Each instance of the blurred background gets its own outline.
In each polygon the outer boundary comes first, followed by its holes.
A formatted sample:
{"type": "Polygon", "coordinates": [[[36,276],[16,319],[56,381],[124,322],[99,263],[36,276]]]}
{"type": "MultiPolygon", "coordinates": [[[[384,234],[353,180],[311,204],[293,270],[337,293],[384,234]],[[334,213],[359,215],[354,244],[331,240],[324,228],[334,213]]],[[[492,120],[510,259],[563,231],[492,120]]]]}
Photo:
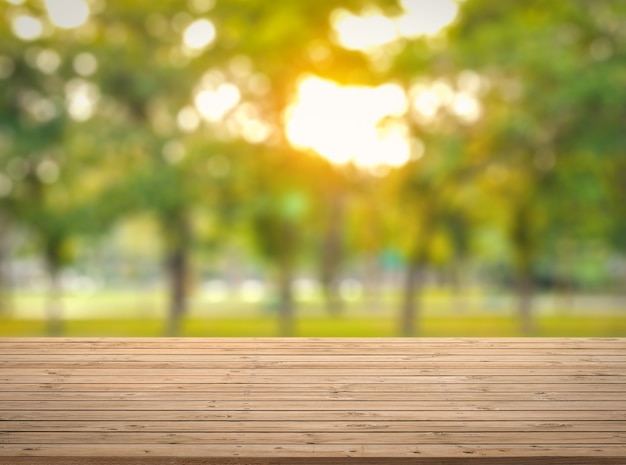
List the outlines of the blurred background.
{"type": "Polygon", "coordinates": [[[626,3],[622,0],[571,0],[567,2],[465,0],[0,0],[0,336],[277,336],[626,336],[626,3]]]}

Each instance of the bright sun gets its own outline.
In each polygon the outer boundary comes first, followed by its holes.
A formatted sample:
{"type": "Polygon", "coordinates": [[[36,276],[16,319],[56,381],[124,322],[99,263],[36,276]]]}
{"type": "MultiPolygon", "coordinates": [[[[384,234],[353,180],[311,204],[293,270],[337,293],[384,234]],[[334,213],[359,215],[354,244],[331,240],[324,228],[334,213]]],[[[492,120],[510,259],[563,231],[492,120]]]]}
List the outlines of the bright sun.
{"type": "Polygon", "coordinates": [[[359,15],[355,15],[344,9],[337,9],[331,18],[337,41],[344,47],[349,49],[367,51],[396,41],[402,38],[411,40],[423,36],[430,36],[435,35],[455,20],[458,10],[458,6],[455,0],[400,0],[403,12],[400,16],[388,17],[375,10],[366,11],[359,15]]]}
{"type": "Polygon", "coordinates": [[[360,167],[401,166],[410,159],[411,153],[408,130],[399,118],[407,112],[407,99],[403,90],[397,85],[388,84],[377,87],[351,86],[343,86],[331,81],[309,76],[300,82],[295,102],[286,113],[286,129],[288,139],[294,146],[305,149],[311,149],[336,164],[346,164],[351,162],[360,167]]]}

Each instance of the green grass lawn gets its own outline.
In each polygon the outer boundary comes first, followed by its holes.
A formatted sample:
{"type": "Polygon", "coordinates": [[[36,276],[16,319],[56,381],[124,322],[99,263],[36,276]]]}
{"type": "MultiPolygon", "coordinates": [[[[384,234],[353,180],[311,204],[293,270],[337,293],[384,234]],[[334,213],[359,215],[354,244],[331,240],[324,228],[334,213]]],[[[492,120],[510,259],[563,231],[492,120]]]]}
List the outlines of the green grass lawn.
{"type": "MultiPolygon", "coordinates": [[[[426,317],[420,323],[419,335],[425,337],[509,337],[522,336],[517,319],[509,316],[456,316],[452,317],[426,317]]],[[[397,321],[392,318],[374,317],[346,318],[300,318],[296,324],[296,336],[310,337],[397,337],[397,321]]],[[[535,320],[536,331],[532,336],[543,337],[553,336],[574,337],[626,337],[626,315],[609,316],[543,316],[535,320]]],[[[255,318],[220,318],[204,319],[192,318],[185,320],[181,336],[196,337],[269,337],[278,335],[278,327],[276,319],[268,316],[255,318]]],[[[73,319],[65,322],[64,335],[72,337],[156,337],[164,335],[164,321],[156,319],[73,319]]],[[[46,336],[46,321],[33,319],[0,319],[0,337],[46,336]]]]}
{"type": "MultiPolygon", "coordinates": [[[[121,291],[100,292],[86,295],[68,293],[63,299],[64,335],[73,337],[88,336],[117,337],[156,337],[164,335],[167,304],[166,296],[160,291],[121,291]]],[[[423,292],[418,335],[425,337],[509,337],[522,336],[513,296],[505,294],[487,294],[472,290],[461,296],[435,289],[423,292]]],[[[398,313],[401,295],[395,293],[382,295],[370,295],[346,302],[342,316],[333,318],[326,312],[321,296],[297,301],[296,337],[398,337],[398,313]]],[[[183,324],[181,336],[198,337],[269,337],[279,335],[276,308],[269,302],[248,302],[234,297],[218,303],[205,301],[196,295],[191,301],[188,316],[183,324]]],[[[599,337],[626,337],[626,312],[619,300],[613,299],[602,309],[581,301],[574,305],[573,301],[549,295],[540,295],[536,300],[534,336],[599,337]]],[[[13,295],[12,307],[0,313],[0,337],[47,336],[45,305],[45,293],[23,292],[13,295]]]]}

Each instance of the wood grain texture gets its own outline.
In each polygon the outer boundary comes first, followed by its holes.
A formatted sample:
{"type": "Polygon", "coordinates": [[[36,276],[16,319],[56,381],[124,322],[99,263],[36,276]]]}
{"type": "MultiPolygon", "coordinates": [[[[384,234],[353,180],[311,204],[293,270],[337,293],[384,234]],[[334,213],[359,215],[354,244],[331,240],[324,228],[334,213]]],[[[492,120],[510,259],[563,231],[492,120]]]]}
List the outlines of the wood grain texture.
{"type": "Polygon", "coordinates": [[[22,338],[0,340],[0,464],[83,464],[87,465],[134,464],[186,465],[207,464],[435,464],[626,464],[626,339],[612,338],[473,339],[269,338],[154,339],[146,338],[22,338]]]}

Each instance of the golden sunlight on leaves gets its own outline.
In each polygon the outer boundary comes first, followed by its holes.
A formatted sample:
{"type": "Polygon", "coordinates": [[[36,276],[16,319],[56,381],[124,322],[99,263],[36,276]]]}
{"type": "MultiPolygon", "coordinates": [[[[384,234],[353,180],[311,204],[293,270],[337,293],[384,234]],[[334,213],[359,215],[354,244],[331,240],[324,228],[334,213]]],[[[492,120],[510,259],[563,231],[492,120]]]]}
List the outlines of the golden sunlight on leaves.
{"type": "Polygon", "coordinates": [[[584,316],[569,336],[593,336],[584,327],[590,321],[595,336],[626,336],[626,160],[624,126],[626,56],[619,49],[626,39],[626,0],[567,2],[468,0],[170,0],[0,0],[0,336],[80,335],[86,320],[92,335],[197,336],[284,336],[569,335],[562,322],[584,316]],[[477,328],[463,329],[471,319],[477,328]]]}
{"type": "Polygon", "coordinates": [[[346,164],[352,162],[359,167],[400,166],[409,160],[411,153],[408,131],[403,122],[393,120],[405,114],[407,107],[406,95],[398,85],[389,84],[377,87],[345,86],[315,77],[309,76],[300,82],[296,102],[286,113],[286,130],[289,141],[297,147],[309,148],[337,164],[346,164]]]}

